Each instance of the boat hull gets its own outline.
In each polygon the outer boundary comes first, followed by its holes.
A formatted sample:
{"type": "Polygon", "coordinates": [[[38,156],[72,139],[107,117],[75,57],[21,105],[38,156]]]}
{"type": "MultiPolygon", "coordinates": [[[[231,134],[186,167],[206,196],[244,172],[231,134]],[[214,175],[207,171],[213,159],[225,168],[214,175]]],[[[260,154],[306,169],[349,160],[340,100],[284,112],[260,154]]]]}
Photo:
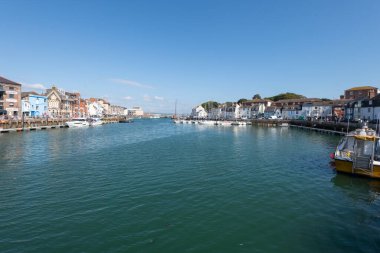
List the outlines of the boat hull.
{"type": "Polygon", "coordinates": [[[89,123],[87,122],[66,122],[66,126],[68,126],[70,128],[76,128],[89,127],[89,123]]]}
{"type": "Polygon", "coordinates": [[[99,121],[95,121],[97,122],[93,122],[89,125],[92,126],[99,126],[103,125],[103,122],[99,121]]]}
{"type": "Polygon", "coordinates": [[[347,173],[350,174],[363,176],[367,177],[380,179],[380,165],[374,165],[373,168],[373,172],[368,170],[357,169],[353,169],[353,162],[351,161],[336,159],[335,160],[335,167],[337,172],[347,173]]]}

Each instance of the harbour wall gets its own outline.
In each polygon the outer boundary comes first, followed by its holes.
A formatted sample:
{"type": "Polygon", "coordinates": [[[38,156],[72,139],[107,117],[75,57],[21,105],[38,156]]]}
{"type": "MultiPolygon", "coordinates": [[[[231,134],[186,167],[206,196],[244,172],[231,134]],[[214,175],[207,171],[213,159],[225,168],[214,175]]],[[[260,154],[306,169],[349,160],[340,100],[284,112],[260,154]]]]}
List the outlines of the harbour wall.
{"type": "MultiPolygon", "coordinates": [[[[64,124],[72,119],[65,119],[45,118],[29,118],[24,120],[20,119],[16,120],[14,119],[4,120],[0,120],[0,133],[16,132],[21,131],[25,131],[42,130],[51,129],[64,128],[67,126],[64,124]]],[[[103,118],[102,120],[104,124],[114,123],[118,123],[122,118],[116,117],[112,117],[108,118],[103,118]]]]}

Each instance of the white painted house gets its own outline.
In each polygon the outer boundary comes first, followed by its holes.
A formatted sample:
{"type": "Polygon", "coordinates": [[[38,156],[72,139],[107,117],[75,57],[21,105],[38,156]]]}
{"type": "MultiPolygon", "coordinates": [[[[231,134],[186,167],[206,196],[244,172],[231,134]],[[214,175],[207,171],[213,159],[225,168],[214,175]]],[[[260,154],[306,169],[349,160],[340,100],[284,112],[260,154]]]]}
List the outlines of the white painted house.
{"type": "Polygon", "coordinates": [[[21,101],[22,107],[22,111],[23,115],[28,116],[30,116],[30,104],[29,100],[23,99],[21,101]]]}
{"type": "Polygon", "coordinates": [[[102,117],[104,113],[104,109],[102,105],[96,101],[88,101],[87,105],[88,111],[89,116],[92,117],[102,117]]]}
{"type": "Polygon", "coordinates": [[[223,118],[222,107],[218,107],[216,108],[212,108],[208,113],[208,118],[211,119],[221,119],[223,118]]]}
{"type": "Polygon", "coordinates": [[[266,107],[264,112],[264,116],[267,120],[268,119],[274,116],[278,118],[281,117],[281,110],[279,108],[272,106],[268,106],[270,107],[266,107]]]}
{"type": "Polygon", "coordinates": [[[299,119],[301,116],[301,111],[302,111],[300,107],[298,106],[294,106],[290,107],[286,107],[282,108],[281,115],[282,118],[285,119],[299,119]]]}
{"type": "Polygon", "coordinates": [[[242,118],[241,117],[240,112],[240,105],[236,103],[234,104],[232,104],[232,105],[225,108],[225,119],[229,119],[233,120],[242,118]]]}
{"type": "Polygon", "coordinates": [[[348,103],[347,104],[345,108],[345,118],[349,118],[355,120],[362,120],[369,121],[373,120],[380,119],[380,95],[378,95],[370,99],[363,99],[352,101],[348,103]]]}
{"type": "Polygon", "coordinates": [[[325,102],[312,102],[304,103],[302,106],[302,110],[301,114],[305,119],[310,118],[320,118],[324,119],[330,117],[332,117],[333,107],[333,102],[327,101],[325,102]]]}
{"type": "Polygon", "coordinates": [[[241,118],[246,118],[250,119],[264,116],[265,108],[270,107],[273,102],[273,101],[266,99],[252,99],[254,100],[249,100],[242,103],[240,110],[240,114],[241,118]]]}
{"type": "Polygon", "coordinates": [[[205,118],[209,115],[208,114],[207,111],[200,105],[198,106],[193,108],[192,110],[191,117],[196,118],[200,118],[198,119],[205,118]]]}

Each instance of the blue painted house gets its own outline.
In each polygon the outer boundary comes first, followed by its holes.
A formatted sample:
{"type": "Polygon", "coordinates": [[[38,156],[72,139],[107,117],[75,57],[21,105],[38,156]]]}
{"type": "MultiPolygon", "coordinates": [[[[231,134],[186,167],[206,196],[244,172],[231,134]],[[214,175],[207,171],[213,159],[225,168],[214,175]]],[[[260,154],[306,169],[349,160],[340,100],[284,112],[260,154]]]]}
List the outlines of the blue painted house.
{"type": "Polygon", "coordinates": [[[27,116],[36,117],[42,117],[46,116],[48,112],[48,108],[47,97],[34,92],[23,92],[22,95],[22,99],[26,101],[28,101],[29,106],[28,107],[28,112],[24,111],[27,116]]]}

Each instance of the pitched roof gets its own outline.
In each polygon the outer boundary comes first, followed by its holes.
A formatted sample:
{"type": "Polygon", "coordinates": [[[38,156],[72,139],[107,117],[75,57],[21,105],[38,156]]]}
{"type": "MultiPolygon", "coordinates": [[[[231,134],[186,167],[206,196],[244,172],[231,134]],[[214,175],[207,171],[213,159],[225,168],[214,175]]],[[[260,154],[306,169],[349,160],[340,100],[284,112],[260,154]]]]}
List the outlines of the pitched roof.
{"type": "Polygon", "coordinates": [[[0,76],[0,83],[5,84],[17,85],[21,86],[21,84],[15,82],[4,78],[0,76]]]}
{"type": "Polygon", "coordinates": [[[240,103],[245,106],[250,106],[254,104],[262,103],[273,102],[272,100],[266,99],[251,99],[253,100],[248,100],[244,102],[240,103]]]}
{"type": "Polygon", "coordinates": [[[30,92],[22,92],[21,95],[22,98],[26,97],[30,95],[40,95],[38,93],[33,91],[28,91],[30,92]]]}
{"type": "Polygon", "coordinates": [[[351,91],[364,90],[377,89],[376,87],[370,86],[357,86],[359,87],[354,87],[347,90],[347,91],[351,91]]]}
{"type": "Polygon", "coordinates": [[[278,109],[277,108],[273,106],[270,106],[265,108],[265,112],[274,112],[278,109]]]}
{"type": "Polygon", "coordinates": [[[277,103],[282,103],[297,102],[308,102],[321,101],[321,99],[317,98],[301,98],[297,99],[287,99],[279,100],[273,103],[279,104],[277,103]]]}

